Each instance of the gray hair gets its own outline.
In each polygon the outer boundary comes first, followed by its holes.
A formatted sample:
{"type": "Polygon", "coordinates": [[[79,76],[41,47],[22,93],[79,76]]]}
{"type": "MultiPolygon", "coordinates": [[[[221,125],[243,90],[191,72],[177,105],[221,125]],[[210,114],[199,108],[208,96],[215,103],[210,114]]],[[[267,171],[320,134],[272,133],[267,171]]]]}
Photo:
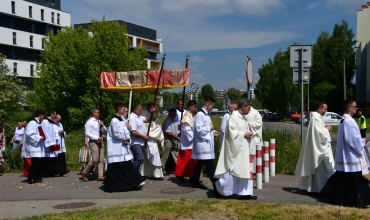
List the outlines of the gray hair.
{"type": "Polygon", "coordinates": [[[248,99],[247,98],[243,98],[239,103],[238,105],[238,109],[239,109],[245,106],[252,106],[252,102],[248,99]]]}

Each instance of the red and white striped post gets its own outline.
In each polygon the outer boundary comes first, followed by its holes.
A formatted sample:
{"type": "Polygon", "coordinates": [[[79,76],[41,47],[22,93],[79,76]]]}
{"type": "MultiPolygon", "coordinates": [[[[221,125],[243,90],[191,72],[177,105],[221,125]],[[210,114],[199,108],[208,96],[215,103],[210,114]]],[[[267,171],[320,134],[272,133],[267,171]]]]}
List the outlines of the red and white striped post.
{"type": "Polygon", "coordinates": [[[275,152],[276,145],[275,143],[275,139],[270,139],[270,170],[272,178],[274,175],[275,177],[275,165],[276,161],[275,152]]]}
{"type": "Polygon", "coordinates": [[[256,169],[257,189],[262,189],[262,145],[256,145],[256,169]]]}
{"type": "Polygon", "coordinates": [[[249,183],[249,187],[252,187],[249,189],[253,189],[253,178],[254,180],[253,173],[254,175],[253,168],[253,164],[254,166],[253,160],[254,162],[253,158],[253,154],[251,154],[249,155],[250,163],[250,168],[249,166],[250,170],[250,176],[249,183]]]}
{"type": "Polygon", "coordinates": [[[263,145],[264,145],[263,148],[263,167],[264,167],[263,171],[264,181],[265,183],[269,182],[269,142],[267,141],[265,141],[263,145]]]}

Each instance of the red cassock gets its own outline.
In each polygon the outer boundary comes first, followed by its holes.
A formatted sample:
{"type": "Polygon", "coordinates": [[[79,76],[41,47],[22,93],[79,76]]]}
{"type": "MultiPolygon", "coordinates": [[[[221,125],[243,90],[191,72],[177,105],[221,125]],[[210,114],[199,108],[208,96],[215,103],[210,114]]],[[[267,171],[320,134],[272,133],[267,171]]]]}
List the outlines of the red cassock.
{"type": "Polygon", "coordinates": [[[181,177],[192,177],[193,175],[194,168],[196,161],[196,160],[191,158],[192,154],[192,149],[188,150],[179,150],[178,153],[178,158],[175,170],[175,175],[181,177]]]}

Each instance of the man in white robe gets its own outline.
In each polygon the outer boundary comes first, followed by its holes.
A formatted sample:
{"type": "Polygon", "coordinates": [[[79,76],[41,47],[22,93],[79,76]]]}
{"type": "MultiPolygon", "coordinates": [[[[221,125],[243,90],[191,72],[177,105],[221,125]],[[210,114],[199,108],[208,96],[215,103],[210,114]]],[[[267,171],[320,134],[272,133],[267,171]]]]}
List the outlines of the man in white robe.
{"type": "Polygon", "coordinates": [[[45,112],[43,109],[35,109],[35,118],[29,122],[26,128],[24,144],[23,146],[26,150],[28,154],[31,158],[31,165],[28,176],[28,184],[38,183],[42,182],[41,174],[41,170],[44,165],[44,160],[41,159],[45,156],[45,147],[44,143],[45,137],[42,131],[41,127],[41,123],[44,118],[45,112]]]}
{"type": "Polygon", "coordinates": [[[204,165],[208,176],[213,185],[215,197],[219,196],[214,184],[217,180],[214,178],[214,174],[213,159],[215,158],[214,143],[214,137],[219,136],[219,132],[215,130],[209,115],[213,108],[215,101],[212,97],[205,97],[202,109],[196,115],[194,119],[194,135],[193,142],[194,140],[192,155],[191,159],[197,159],[194,169],[192,188],[209,189],[199,181],[202,167],[204,165]]]}
{"type": "Polygon", "coordinates": [[[253,196],[253,180],[250,180],[249,150],[250,140],[253,134],[250,130],[250,126],[247,121],[245,115],[247,115],[251,107],[251,102],[247,99],[242,99],[238,105],[238,110],[233,112],[227,124],[225,132],[225,137],[216,169],[215,178],[220,178],[215,184],[219,193],[224,196],[239,195],[241,200],[253,200],[257,199],[257,196],[253,196]]]}
{"type": "Polygon", "coordinates": [[[300,189],[305,190],[310,193],[319,192],[333,173],[335,172],[334,167],[334,160],[331,145],[331,138],[330,136],[331,126],[325,126],[322,116],[327,112],[327,104],[320,101],[316,103],[316,111],[311,113],[305,145],[301,149],[300,154],[296,168],[295,175],[300,177],[298,187],[300,189]]]}
{"type": "Polygon", "coordinates": [[[128,109],[121,103],[116,103],[115,106],[116,114],[111,121],[107,134],[107,152],[106,159],[107,167],[106,178],[104,186],[104,190],[107,192],[117,192],[138,189],[142,187],[141,183],[144,183],[145,178],[141,176],[137,170],[133,166],[132,161],[133,157],[132,153],[130,149],[130,138],[129,123],[125,118],[128,113],[128,109]]]}
{"type": "Polygon", "coordinates": [[[246,117],[251,130],[250,130],[253,134],[250,140],[250,154],[253,155],[253,170],[250,171],[254,173],[256,172],[255,167],[256,169],[256,145],[262,145],[263,140],[262,139],[262,127],[263,123],[261,115],[257,110],[252,107],[251,106],[249,113],[244,117],[246,117]]]}
{"type": "Polygon", "coordinates": [[[223,116],[220,128],[220,147],[222,147],[222,144],[225,131],[227,123],[233,111],[237,108],[237,104],[233,102],[230,102],[228,105],[228,109],[224,115],[223,116]]]}
{"type": "Polygon", "coordinates": [[[344,206],[370,208],[370,192],[369,181],[370,177],[369,170],[370,164],[365,151],[365,142],[366,138],[362,138],[360,132],[359,128],[356,122],[352,117],[357,112],[357,105],[355,101],[351,99],[345,99],[342,104],[344,114],[338,128],[338,138],[335,157],[335,164],[334,166],[335,172],[327,181],[325,185],[320,191],[320,195],[337,205],[344,206]]]}
{"type": "MultiPolygon", "coordinates": [[[[147,142],[145,147],[144,145],[142,148],[144,159],[143,163],[141,165],[140,170],[140,174],[146,177],[151,177],[157,180],[164,180],[163,176],[162,165],[159,150],[164,144],[164,135],[163,133],[157,117],[153,116],[151,126],[150,124],[149,139],[147,142]]],[[[147,109],[143,110],[141,116],[146,118],[150,118],[150,112],[154,107],[152,102],[147,105],[147,109]]],[[[148,130],[149,122],[145,123],[145,129],[148,130]]]]}

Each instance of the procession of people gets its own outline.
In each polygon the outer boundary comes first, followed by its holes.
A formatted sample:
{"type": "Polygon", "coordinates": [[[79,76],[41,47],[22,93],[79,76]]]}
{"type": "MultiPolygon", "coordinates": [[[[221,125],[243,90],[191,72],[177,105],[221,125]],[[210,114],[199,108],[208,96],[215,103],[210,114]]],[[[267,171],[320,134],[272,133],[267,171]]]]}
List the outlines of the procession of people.
{"type": "MultiPolygon", "coordinates": [[[[212,184],[215,198],[225,198],[233,195],[242,200],[256,200],[257,196],[253,194],[253,176],[256,171],[254,165],[250,167],[250,159],[255,161],[256,146],[262,144],[262,118],[258,111],[252,107],[252,102],[248,99],[243,99],[237,104],[231,101],[223,118],[220,132],[216,130],[210,117],[215,101],[212,97],[205,97],[199,111],[195,100],[191,100],[186,103],[187,111],[183,107],[183,99],[177,101],[177,108],[171,108],[161,126],[159,122],[155,104],[150,102],[144,111],[140,104],[134,104],[131,114],[123,103],[115,103],[114,108],[115,112],[107,129],[101,119],[101,114],[98,108],[91,109],[91,116],[85,125],[85,135],[90,154],[86,164],[81,172],[82,181],[91,181],[90,171],[94,169],[97,174],[96,180],[103,182],[105,192],[119,192],[143,189],[146,179],[164,180],[164,176],[172,172],[182,185],[188,184],[193,188],[210,189],[199,179],[203,168],[212,184]],[[216,158],[215,137],[220,137],[220,154],[215,168],[212,161],[216,158]],[[165,167],[169,159],[174,161],[176,167],[165,167]]],[[[366,121],[353,99],[345,99],[343,103],[343,115],[338,128],[338,141],[334,157],[331,144],[331,126],[326,126],[322,118],[328,110],[328,103],[321,101],[317,102],[315,108],[311,115],[305,140],[301,149],[295,173],[299,178],[298,188],[309,194],[313,193],[319,195],[335,204],[356,207],[370,207],[369,169],[370,165],[366,146],[366,121]],[[360,116],[358,123],[351,117],[356,114],[360,116]]],[[[42,183],[44,177],[62,176],[68,173],[66,157],[67,147],[65,143],[66,133],[61,123],[62,117],[53,110],[36,109],[32,120],[28,122],[19,122],[11,141],[14,152],[21,150],[24,161],[23,175],[27,177],[28,184],[42,183]]]]}

